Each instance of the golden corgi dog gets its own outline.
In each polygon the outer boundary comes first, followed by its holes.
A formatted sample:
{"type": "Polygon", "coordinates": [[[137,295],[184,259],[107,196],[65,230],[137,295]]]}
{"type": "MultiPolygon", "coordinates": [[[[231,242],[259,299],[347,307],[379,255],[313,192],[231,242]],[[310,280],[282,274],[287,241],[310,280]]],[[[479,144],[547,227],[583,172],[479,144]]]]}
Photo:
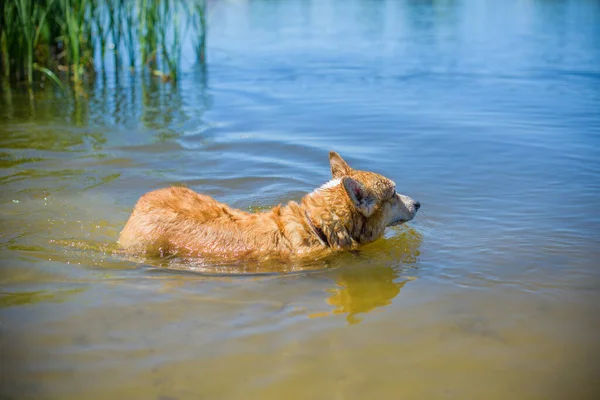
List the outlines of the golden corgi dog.
{"type": "Polygon", "coordinates": [[[381,237],[386,227],[400,224],[413,219],[420,206],[419,202],[396,192],[396,186],[393,181],[377,173],[352,169],[337,153],[332,151],[329,155],[332,180],[302,198],[299,204],[293,201],[264,212],[251,213],[232,208],[209,197],[182,187],[172,187],[149,192],[140,198],[120,235],[119,243],[129,253],[166,256],[197,257],[216,259],[227,262],[240,260],[295,259],[306,257],[320,257],[337,251],[352,250],[381,237]]]}

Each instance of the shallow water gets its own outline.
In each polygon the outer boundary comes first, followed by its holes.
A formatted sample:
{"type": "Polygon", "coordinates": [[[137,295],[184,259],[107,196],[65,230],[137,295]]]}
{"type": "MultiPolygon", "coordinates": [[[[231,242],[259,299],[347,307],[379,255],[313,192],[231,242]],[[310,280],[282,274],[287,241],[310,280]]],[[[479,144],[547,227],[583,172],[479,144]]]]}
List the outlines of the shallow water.
{"type": "Polygon", "coordinates": [[[195,68],[189,55],[179,87],[125,74],[100,75],[85,97],[66,96],[47,88],[39,93],[33,107],[24,91],[3,89],[0,109],[1,333],[0,392],[3,398],[145,398],[168,399],[209,398],[381,398],[592,399],[599,395],[600,215],[600,4],[596,1],[470,1],[311,1],[218,2],[212,9],[207,70],[195,68]],[[172,260],[129,259],[121,255],[115,242],[137,198],[149,190],[180,183],[241,208],[255,210],[297,199],[329,179],[327,152],[334,148],[356,168],[375,170],[397,181],[399,190],[424,204],[415,219],[354,254],[345,254],[308,265],[276,266],[293,273],[256,275],[248,272],[272,272],[274,266],[216,266],[172,260]]]}

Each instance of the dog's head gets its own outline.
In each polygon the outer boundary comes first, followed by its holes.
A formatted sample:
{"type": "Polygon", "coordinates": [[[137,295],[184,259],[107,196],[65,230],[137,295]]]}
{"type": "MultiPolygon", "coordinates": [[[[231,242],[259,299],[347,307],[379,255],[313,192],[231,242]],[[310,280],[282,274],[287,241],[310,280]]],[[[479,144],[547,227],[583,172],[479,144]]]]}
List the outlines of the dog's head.
{"type": "Polygon", "coordinates": [[[321,212],[322,228],[337,246],[345,248],[350,247],[354,244],[363,244],[373,241],[382,236],[386,227],[398,225],[413,219],[417,211],[420,207],[420,203],[405,195],[397,193],[395,182],[377,173],[352,169],[340,155],[332,151],[329,155],[332,177],[333,179],[314,192],[335,212],[335,217],[331,218],[321,212]]]}

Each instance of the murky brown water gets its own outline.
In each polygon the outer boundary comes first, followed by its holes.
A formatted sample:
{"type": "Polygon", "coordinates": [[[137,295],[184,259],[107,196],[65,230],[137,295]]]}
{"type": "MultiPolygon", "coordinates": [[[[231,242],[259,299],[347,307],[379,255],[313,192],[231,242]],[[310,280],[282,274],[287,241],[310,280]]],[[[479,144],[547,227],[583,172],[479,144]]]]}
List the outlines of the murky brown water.
{"type": "Polygon", "coordinates": [[[0,373],[2,398],[71,399],[139,398],[144,399],[250,398],[271,399],[455,398],[460,399],[596,399],[600,394],[600,312],[600,46],[600,8],[595,1],[470,2],[272,1],[218,3],[212,13],[208,70],[186,68],[179,88],[125,74],[99,77],[84,99],[45,90],[32,106],[25,92],[3,88],[0,113],[0,261],[0,373]],[[148,190],[180,183],[241,208],[260,209],[301,197],[328,179],[327,151],[335,149],[355,167],[375,170],[396,180],[399,190],[424,204],[415,221],[388,231],[385,238],[359,251],[308,265],[218,266],[170,260],[141,260],[122,257],[115,242],[137,198],[148,190]],[[286,268],[289,274],[247,274],[286,268]]]}

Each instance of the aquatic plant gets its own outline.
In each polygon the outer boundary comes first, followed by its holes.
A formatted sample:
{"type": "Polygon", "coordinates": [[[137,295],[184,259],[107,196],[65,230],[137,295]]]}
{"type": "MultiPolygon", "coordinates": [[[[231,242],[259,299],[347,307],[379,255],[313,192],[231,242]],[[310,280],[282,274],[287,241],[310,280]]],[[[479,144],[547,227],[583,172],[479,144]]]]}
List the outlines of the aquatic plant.
{"type": "Polygon", "coordinates": [[[191,14],[196,36],[194,37],[196,45],[195,47],[198,59],[200,63],[206,63],[206,5],[205,0],[195,0],[190,3],[192,8],[191,14]]]}
{"type": "Polygon", "coordinates": [[[193,38],[198,60],[203,64],[206,60],[206,2],[202,0],[187,1],[183,0],[2,0],[0,4],[0,69],[5,80],[12,82],[26,82],[30,88],[39,76],[44,75],[60,86],[66,78],[77,87],[96,72],[96,66],[106,71],[107,50],[112,51],[115,68],[120,69],[126,56],[128,67],[132,70],[148,71],[151,75],[160,76],[165,80],[176,80],[179,74],[183,34],[193,38]]]}

